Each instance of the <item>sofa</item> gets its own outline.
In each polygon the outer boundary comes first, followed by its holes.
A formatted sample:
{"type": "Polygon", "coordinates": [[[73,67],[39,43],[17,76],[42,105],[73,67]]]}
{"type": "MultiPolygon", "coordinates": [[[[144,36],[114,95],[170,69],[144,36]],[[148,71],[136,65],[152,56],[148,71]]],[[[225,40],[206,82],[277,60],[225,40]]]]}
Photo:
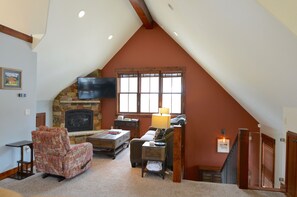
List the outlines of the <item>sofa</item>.
{"type": "Polygon", "coordinates": [[[167,168],[172,169],[173,167],[173,127],[171,128],[160,130],[157,131],[157,128],[151,127],[149,127],[147,132],[140,138],[133,138],[130,142],[130,159],[131,165],[132,167],[136,167],[137,165],[141,165],[142,159],[142,147],[143,143],[147,141],[164,142],[166,143],[166,164],[167,168]]]}

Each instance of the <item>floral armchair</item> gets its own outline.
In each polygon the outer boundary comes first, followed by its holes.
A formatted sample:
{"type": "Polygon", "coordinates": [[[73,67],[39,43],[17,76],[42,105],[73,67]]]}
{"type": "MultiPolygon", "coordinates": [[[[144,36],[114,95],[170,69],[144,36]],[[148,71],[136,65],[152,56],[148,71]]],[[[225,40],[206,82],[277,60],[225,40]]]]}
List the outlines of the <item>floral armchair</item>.
{"type": "Polygon", "coordinates": [[[83,172],[91,167],[91,163],[93,154],[93,149],[92,144],[87,142],[79,144],[74,145],[70,145],[68,133],[65,128],[50,127],[42,126],[36,131],[32,131],[33,151],[34,151],[36,170],[45,173],[44,178],[50,175],[55,175],[61,178],[60,180],[71,178],[83,172]]]}

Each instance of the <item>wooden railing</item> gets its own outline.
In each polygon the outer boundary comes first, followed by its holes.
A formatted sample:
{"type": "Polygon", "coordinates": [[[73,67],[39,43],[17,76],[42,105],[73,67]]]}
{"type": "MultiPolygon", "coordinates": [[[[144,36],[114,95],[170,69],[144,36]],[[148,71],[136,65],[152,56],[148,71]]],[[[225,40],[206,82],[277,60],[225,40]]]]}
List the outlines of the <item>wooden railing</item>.
{"type": "Polygon", "coordinates": [[[232,147],[220,171],[221,175],[221,181],[222,183],[235,184],[237,183],[237,170],[238,152],[238,135],[237,135],[232,147]]]}
{"type": "MultiPolygon", "coordinates": [[[[222,183],[237,184],[239,188],[243,189],[247,189],[248,187],[248,164],[249,160],[248,156],[249,144],[249,131],[246,129],[239,129],[239,132],[225,161],[222,167],[223,168],[216,168],[208,166],[199,166],[199,174],[202,172],[207,171],[208,174],[212,174],[216,176],[220,175],[220,182],[222,183]]],[[[200,178],[203,182],[203,180],[200,175],[200,178]]],[[[215,180],[219,180],[218,178],[215,180]]]]}
{"type": "Polygon", "coordinates": [[[181,182],[183,176],[184,164],[184,127],[186,126],[181,126],[179,125],[174,127],[174,133],[173,152],[173,182],[181,182]]]}
{"type": "Polygon", "coordinates": [[[237,175],[237,184],[240,189],[248,189],[248,181],[249,161],[249,133],[248,129],[239,129],[238,138],[238,150],[237,175]]]}

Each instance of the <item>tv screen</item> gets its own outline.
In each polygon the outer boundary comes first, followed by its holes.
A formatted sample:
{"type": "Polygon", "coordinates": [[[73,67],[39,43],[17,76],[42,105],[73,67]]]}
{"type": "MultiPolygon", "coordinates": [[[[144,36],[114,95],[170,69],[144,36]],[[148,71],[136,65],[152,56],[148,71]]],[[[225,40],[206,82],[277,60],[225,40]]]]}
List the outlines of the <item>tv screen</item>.
{"type": "Polygon", "coordinates": [[[116,78],[105,78],[85,77],[79,77],[77,81],[78,81],[78,98],[81,99],[87,99],[106,98],[115,98],[116,96],[116,78]]]}

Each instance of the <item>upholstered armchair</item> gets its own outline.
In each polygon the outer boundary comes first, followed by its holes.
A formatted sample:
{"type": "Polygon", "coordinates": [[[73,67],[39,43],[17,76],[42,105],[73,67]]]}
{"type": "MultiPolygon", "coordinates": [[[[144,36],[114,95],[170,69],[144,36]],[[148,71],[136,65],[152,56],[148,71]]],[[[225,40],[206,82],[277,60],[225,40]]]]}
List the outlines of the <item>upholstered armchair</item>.
{"type": "Polygon", "coordinates": [[[91,163],[93,154],[93,149],[92,144],[87,142],[79,144],[74,145],[70,145],[68,133],[65,128],[48,127],[42,126],[36,131],[32,131],[32,135],[33,147],[35,159],[36,170],[39,172],[44,172],[44,178],[50,175],[60,177],[60,181],[66,178],[66,179],[71,178],[83,172],[91,167],[91,163]]]}

